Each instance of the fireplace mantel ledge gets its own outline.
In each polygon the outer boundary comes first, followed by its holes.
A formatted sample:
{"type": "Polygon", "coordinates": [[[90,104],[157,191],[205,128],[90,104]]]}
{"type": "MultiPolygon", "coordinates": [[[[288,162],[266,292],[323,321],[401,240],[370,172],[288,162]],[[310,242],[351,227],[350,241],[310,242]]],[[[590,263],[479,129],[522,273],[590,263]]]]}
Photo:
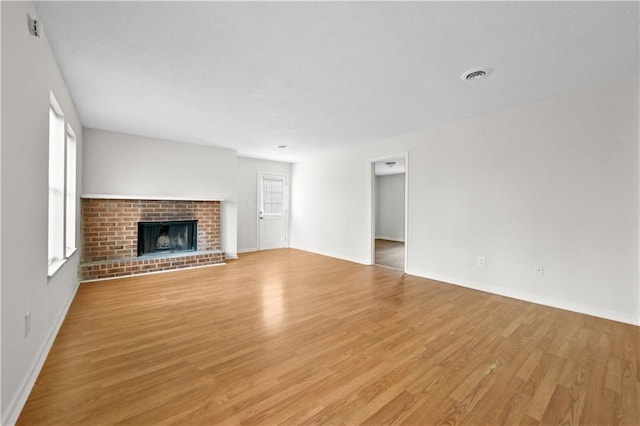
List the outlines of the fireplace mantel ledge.
{"type": "Polygon", "coordinates": [[[115,199],[138,200],[148,200],[171,201],[224,201],[224,198],[219,198],[211,197],[213,198],[203,197],[185,197],[163,196],[149,196],[127,195],[105,194],[82,194],[79,198],[88,199],[115,199]]]}

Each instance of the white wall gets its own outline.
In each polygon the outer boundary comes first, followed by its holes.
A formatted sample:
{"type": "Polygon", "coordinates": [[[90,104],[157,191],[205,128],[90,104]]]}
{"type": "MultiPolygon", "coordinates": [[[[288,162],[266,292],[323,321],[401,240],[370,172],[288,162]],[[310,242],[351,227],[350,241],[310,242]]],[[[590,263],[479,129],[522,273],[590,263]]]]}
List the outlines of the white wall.
{"type": "Polygon", "coordinates": [[[638,245],[639,225],[638,79],[585,90],[506,110],[308,161],[294,164],[292,170],[292,206],[291,243],[294,247],[365,263],[371,261],[371,160],[405,151],[409,153],[408,198],[408,272],[540,303],[633,323],[639,319],[638,245]],[[476,256],[486,256],[487,268],[475,267],[476,256]],[[534,265],[544,265],[544,277],[534,275],[534,265]]]}
{"type": "MultiPolygon", "coordinates": [[[[1,381],[2,375],[2,340],[0,335],[0,425],[3,425],[3,414],[2,385],[1,381]]],[[[2,257],[1,253],[2,245],[0,242],[0,332],[2,329],[2,274],[2,257]]],[[[2,184],[2,162],[0,159],[0,241],[2,241],[2,190],[1,192],[2,184]]],[[[0,102],[0,144],[1,146],[2,134],[2,102],[0,102]]],[[[0,86],[2,81],[2,53],[1,42],[0,45],[0,86]]],[[[2,21],[2,7],[0,3],[0,25],[2,21]]],[[[0,41],[1,39],[1,33],[0,35],[0,41]]]]}
{"type": "Polygon", "coordinates": [[[222,248],[228,257],[236,257],[237,234],[237,201],[236,178],[237,155],[235,150],[171,141],[93,129],[84,129],[84,159],[85,171],[83,185],[83,194],[116,195],[167,198],[173,197],[197,199],[223,199],[221,211],[222,228],[221,237],[222,248]]]}
{"type": "Polygon", "coordinates": [[[360,150],[343,152],[316,160],[292,164],[290,243],[291,247],[365,264],[369,264],[371,260],[371,170],[370,159],[360,150]]]}
{"type": "Polygon", "coordinates": [[[388,175],[376,176],[376,208],[375,217],[376,221],[375,232],[375,237],[388,240],[404,242],[405,236],[405,174],[388,175]]]}
{"type": "MultiPolygon", "coordinates": [[[[238,157],[237,170],[238,198],[238,252],[255,251],[257,248],[257,177],[259,172],[264,172],[287,176],[287,182],[291,181],[291,163],[262,160],[242,157],[238,157]]],[[[287,210],[289,210],[290,200],[290,194],[289,192],[288,201],[287,210]]]]}
{"type": "Polygon", "coordinates": [[[78,143],[78,183],[81,183],[83,135],[81,125],[45,34],[39,39],[28,34],[27,15],[38,16],[31,2],[1,2],[2,76],[1,182],[2,208],[1,222],[2,234],[1,306],[2,324],[2,424],[11,424],[15,421],[30,391],[78,285],[77,271],[79,252],[73,255],[51,279],[47,279],[48,170],[49,98],[52,90],[76,135],[78,143]],[[24,314],[31,312],[31,335],[25,339],[24,314]]]}

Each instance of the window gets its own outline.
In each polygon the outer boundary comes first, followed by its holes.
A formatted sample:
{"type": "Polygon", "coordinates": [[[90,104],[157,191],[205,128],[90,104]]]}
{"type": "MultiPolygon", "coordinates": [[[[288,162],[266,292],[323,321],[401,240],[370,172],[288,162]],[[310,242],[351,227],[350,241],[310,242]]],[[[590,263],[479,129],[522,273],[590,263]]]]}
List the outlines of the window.
{"type": "Polygon", "coordinates": [[[52,93],[50,98],[49,121],[49,170],[48,179],[49,183],[48,216],[48,275],[52,276],[75,250],[76,232],[76,161],[77,143],[75,134],[69,126],[65,127],[64,116],[60,107],[52,93]]]}
{"type": "Polygon", "coordinates": [[[48,253],[49,275],[56,271],[64,258],[64,214],[65,154],[65,134],[64,117],[60,108],[52,94],[51,94],[49,132],[49,173],[48,228],[48,253]]]}
{"type": "Polygon", "coordinates": [[[66,218],[65,237],[65,256],[68,257],[72,255],[76,248],[76,136],[69,125],[67,129],[66,152],[66,199],[65,214],[66,218]]]}
{"type": "Polygon", "coordinates": [[[280,178],[273,178],[265,177],[263,180],[263,196],[262,200],[263,204],[263,215],[284,215],[284,179],[280,178]]]}

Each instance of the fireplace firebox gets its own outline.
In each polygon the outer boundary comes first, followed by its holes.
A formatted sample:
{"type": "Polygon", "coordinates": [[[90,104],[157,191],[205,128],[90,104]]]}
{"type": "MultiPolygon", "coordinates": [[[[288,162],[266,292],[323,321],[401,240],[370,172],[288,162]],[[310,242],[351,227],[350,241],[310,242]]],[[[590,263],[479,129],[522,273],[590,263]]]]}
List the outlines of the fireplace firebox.
{"type": "Polygon", "coordinates": [[[187,221],[153,222],[138,222],[138,256],[153,254],[171,253],[197,250],[197,220],[191,220],[187,221]]]}

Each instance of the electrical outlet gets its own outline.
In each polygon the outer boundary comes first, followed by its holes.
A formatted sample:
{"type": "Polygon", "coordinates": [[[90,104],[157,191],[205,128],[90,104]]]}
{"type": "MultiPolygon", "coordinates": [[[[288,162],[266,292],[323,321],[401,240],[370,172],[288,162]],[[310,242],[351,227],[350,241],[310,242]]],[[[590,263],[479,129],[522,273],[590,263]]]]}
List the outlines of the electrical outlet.
{"type": "Polygon", "coordinates": [[[29,312],[25,314],[25,320],[24,324],[25,330],[25,338],[29,337],[31,330],[31,312],[29,312]]]}
{"type": "Polygon", "coordinates": [[[486,267],[486,258],[483,256],[478,256],[476,261],[476,265],[479,267],[484,268],[486,267]]]}
{"type": "Polygon", "coordinates": [[[534,271],[536,276],[544,276],[544,268],[542,265],[538,265],[534,267],[534,271]]]}

